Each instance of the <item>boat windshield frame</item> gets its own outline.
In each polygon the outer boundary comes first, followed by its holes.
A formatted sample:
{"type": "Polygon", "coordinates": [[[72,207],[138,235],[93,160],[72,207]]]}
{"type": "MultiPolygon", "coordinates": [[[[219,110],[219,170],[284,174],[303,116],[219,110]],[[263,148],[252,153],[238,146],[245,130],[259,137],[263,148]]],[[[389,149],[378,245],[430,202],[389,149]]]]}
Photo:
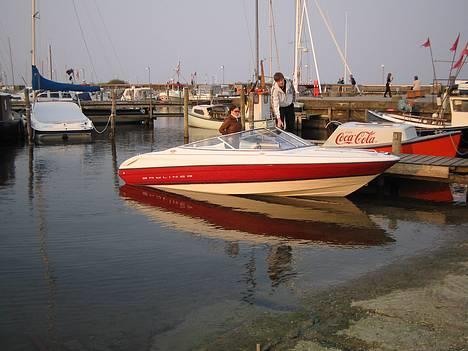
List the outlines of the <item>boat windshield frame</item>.
{"type": "Polygon", "coordinates": [[[181,146],[182,148],[193,149],[197,149],[214,150],[218,149],[227,150],[236,150],[249,151],[263,149],[261,150],[277,151],[288,150],[312,146],[303,139],[293,134],[277,128],[258,128],[225,135],[223,135],[197,141],[181,146]]]}

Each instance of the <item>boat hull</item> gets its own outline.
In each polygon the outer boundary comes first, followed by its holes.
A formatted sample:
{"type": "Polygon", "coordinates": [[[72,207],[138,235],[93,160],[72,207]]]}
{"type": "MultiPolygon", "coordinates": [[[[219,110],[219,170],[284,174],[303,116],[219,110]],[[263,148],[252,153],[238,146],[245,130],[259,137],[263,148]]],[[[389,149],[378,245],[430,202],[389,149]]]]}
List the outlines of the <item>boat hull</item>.
{"type": "Polygon", "coordinates": [[[221,127],[222,123],[222,121],[208,119],[189,112],[188,119],[188,124],[190,127],[201,128],[206,129],[217,130],[221,127]]]}
{"type": "MultiPolygon", "coordinates": [[[[450,132],[433,135],[430,135],[416,138],[412,140],[404,141],[401,144],[400,153],[405,154],[413,154],[437,156],[454,157],[458,156],[458,151],[461,140],[462,134],[461,132],[450,132]]],[[[360,144],[339,145],[327,145],[327,147],[349,148],[373,150],[380,152],[392,152],[392,143],[358,145],[360,144]]]]}
{"type": "Polygon", "coordinates": [[[168,167],[157,167],[138,169],[119,169],[119,175],[127,184],[147,186],[162,189],[186,190],[200,192],[237,195],[254,194],[282,196],[345,196],[365,185],[396,162],[396,160],[364,163],[320,164],[264,164],[242,165],[215,165],[168,167]]]}

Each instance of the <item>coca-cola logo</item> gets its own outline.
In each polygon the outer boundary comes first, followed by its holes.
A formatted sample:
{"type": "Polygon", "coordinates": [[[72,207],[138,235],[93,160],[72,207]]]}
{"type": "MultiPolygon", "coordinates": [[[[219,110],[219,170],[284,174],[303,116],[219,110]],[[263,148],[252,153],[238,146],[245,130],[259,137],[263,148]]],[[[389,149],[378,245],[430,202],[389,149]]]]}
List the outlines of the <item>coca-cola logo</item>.
{"type": "Polygon", "coordinates": [[[373,131],[361,131],[357,133],[347,132],[341,132],[336,136],[335,141],[336,145],[354,144],[358,145],[359,144],[372,144],[376,143],[375,132],[373,131]]]}

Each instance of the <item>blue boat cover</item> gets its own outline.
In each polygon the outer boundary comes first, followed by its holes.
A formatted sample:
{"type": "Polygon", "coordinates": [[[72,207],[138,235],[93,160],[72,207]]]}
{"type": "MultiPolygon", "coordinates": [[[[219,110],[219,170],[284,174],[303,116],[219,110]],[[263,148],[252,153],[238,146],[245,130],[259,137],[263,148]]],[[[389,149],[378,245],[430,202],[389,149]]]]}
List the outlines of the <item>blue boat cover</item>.
{"type": "Polygon", "coordinates": [[[93,86],[72,84],[56,82],[45,78],[41,76],[36,66],[34,64],[32,67],[32,89],[35,90],[63,91],[73,91],[92,92],[99,91],[101,87],[97,86],[93,86]]]}

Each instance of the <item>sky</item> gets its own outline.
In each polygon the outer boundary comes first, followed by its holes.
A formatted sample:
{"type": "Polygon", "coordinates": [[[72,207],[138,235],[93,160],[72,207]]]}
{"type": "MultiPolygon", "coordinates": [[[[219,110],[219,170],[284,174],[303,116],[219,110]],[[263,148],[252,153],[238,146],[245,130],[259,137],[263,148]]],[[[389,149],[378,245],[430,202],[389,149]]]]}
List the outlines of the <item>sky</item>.
{"type": "MultiPolygon", "coordinates": [[[[35,0],[39,16],[36,27],[36,63],[42,74],[49,77],[48,54],[51,45],[54,80],[67,81],[66,70],[72,67],[86,82],[106,82],[112,79],[122,79],[131,83],[164,83],[172,79],[177,79],[176,68],[180,61],[180,82],[189,82],[195,71],[197,83],[224,83],[246,82],[252,78],[255,67],[255,0],[35,0]]],[[[430,37],[433,56],[435,62],[436,78],[448,79],[453,54],[449,49],[460,32],[460,39],[456,58],[468,39],[468,29],[466,18],[468,11],[468,0],[317,0],[343,53],[345,40],[345,19],[347,15],[347,62],[359,84],[381,84],[383,75],[392,72],[395,84],[411,83],[414,75],[418,75],[423,84],[432,83],[433,72],[430,50],[421,46],[426,39],[430,37]]],[[[15,84],[23,84],[31,81],[31,0],[0,0],[0,75],[8,84],[12,83],[12,60],[15,84]]],[[[295,0],[272,0],[276,39],[270,56],[269,0],[259,0],[259,57],[265,61],[265,73],[280,71],[292,78],[294,65],[295,0]]],[[[318,10],[315,0],[309,0],[307,6],[320,80],[324,83],[335,83],[344,73],[344,67],[332,38],[318,10]]],[[[305,26],[305,38],[302,59],[302,82],[317,79],[308,30],[305,26]]],[[[459,78],[468,79],[468,63],[460,73],[459,78]]]]}

